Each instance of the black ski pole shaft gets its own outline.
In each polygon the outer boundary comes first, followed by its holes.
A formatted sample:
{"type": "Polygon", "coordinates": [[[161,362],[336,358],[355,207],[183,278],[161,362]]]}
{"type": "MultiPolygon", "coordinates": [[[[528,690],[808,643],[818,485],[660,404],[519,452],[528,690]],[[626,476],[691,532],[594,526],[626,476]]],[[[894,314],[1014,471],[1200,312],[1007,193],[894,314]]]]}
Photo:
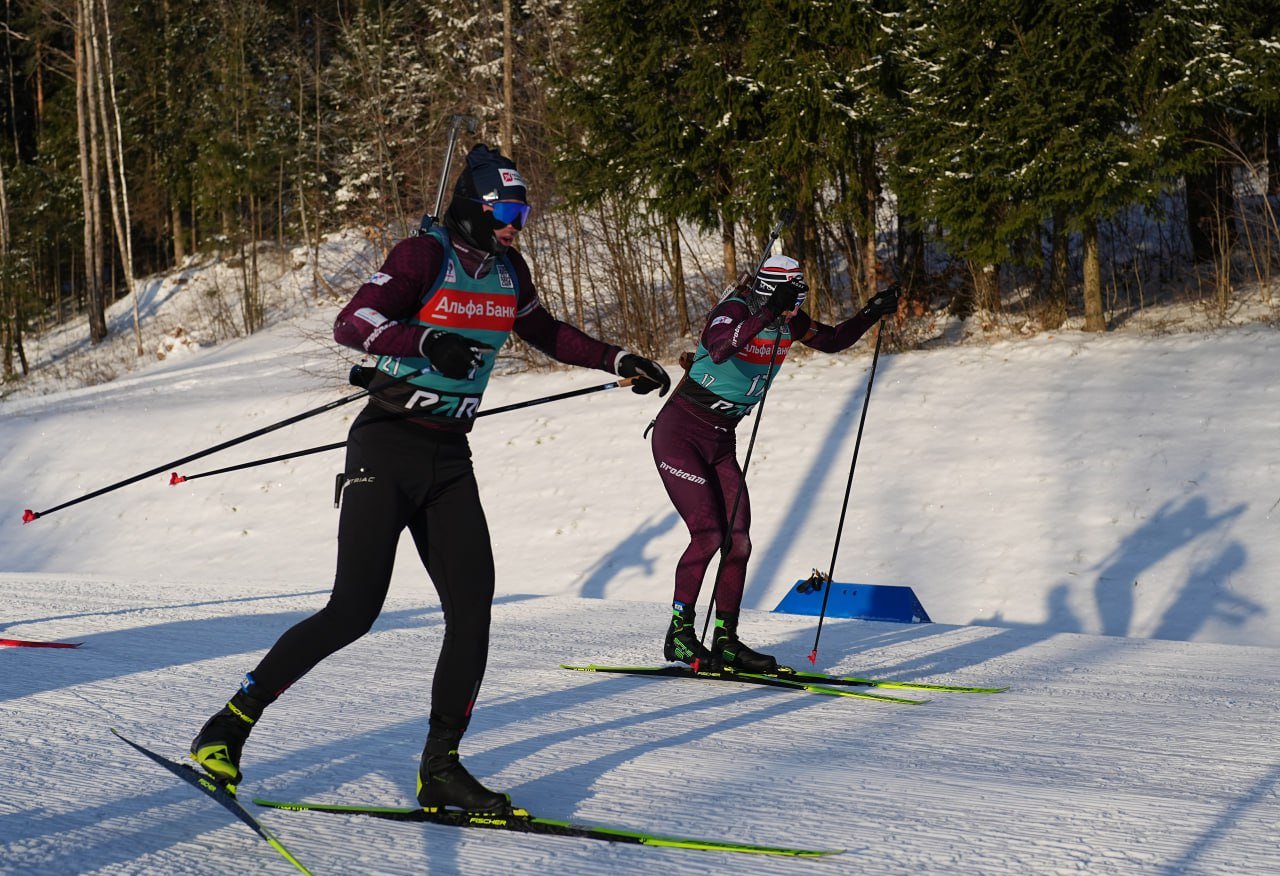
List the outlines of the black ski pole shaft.
{"type": "Polygon", "coordinates": [[[603,384],[564,392],[521,402],[514,403],[483,411],[477,414],[477,418],[511,411],[602,391],[628,386],[635,382],[636,378],[628,377],[603,384]]]}
{"type": "Polygon", "coordinates": [[[170,485],[174,486],[191,480],[228,473],[261,465],[277,462],[342,448],[346,446],[346,441],[342,441],[261,459],[187,476],[179,475],[176,471],[171,474],[170,485]]]}
{"type": "MultiPolygon", "coordinates": [[[[175,472],[170,479],[170,486],[205,477],[217,475],[304,456],[338,449],[346,446],[346,441],[341,441],[311,448],[247,462],[219,469],[186,476],[182,476],[175,472]]],[[[524,408],[630,385],[636,380],[633,376],[604,384],[560,393],[483,411],[477,414],[477,418],[524,408]]]]}
{"type": "Polygon", "coordinates": [[[465,128],[468,133],[475,133],[477,122],[475,117],[464,115],[452,115],[450,122],[449,138],[442,169],[441,178],[438,188],[433,219],[439,219],[443,203],[444,193],[450,172],[458,134],[460,128],[465,128]]]}
{"type": "MultiPolygon", "coordinates": [[[[154,475],[263,435],[368,396],[371,390],[364,389],[357,392],[229,440],[109,485],[42,511],[24,510],[23,520],[25,524],[60,510],[100,496],[154,475]]],[[[396,378],[395,382],[406,380],[420,372],[416,369],[396,378]]]]}
{"type": "Polygon", "coordinates": [[[855,470],[878,360],[884,327],[880,326],[877,330],[876,342],[871,365],[849,473],[828,573],[813,647],[808,657],[810,663],[816,665],[818,646],[833,579],[835,562],[840,543],[855,470]]]}

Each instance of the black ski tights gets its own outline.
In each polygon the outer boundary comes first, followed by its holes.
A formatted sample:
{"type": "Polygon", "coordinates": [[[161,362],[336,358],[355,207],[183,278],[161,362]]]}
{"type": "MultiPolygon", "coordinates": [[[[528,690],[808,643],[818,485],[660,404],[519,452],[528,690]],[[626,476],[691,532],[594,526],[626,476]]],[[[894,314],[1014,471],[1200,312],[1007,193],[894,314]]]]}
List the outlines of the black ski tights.
{"type": "MultiPolygon", "coordinates": [[[[325,608],[286,631],[253,672],[254,682],[273,699],[326,657],[366,634],[380,613],[388,590],[400,531],[408,528],[442,604],[445,629],[432,686],[431,722],[433,732],[461,733],[465,728],[485,670],[494,579],[492,549],[465,435],[436,432],[403,420],[390,420],[372,405],[355,420],[348,439],[338,543],[337,569],[331,598],[325,608]]],[[[372,673],[394,671],[395,667],[372,667],[372,673]]]]}

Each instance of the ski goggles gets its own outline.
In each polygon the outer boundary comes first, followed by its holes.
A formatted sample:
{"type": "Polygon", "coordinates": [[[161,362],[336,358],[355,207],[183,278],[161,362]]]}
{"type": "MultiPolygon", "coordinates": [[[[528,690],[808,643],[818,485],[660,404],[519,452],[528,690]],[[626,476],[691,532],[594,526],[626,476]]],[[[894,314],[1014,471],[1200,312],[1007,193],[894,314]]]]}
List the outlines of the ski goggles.
{"type": "Polygon", "coordinates": [[[519,231],[523,228],[527,221],[531,208],[528,204],[516,202],[500,201],[495,202],[476,200],[476,202],[489,209],[487,213],[496,228],[502,228],[510,225],[519,231]]]}

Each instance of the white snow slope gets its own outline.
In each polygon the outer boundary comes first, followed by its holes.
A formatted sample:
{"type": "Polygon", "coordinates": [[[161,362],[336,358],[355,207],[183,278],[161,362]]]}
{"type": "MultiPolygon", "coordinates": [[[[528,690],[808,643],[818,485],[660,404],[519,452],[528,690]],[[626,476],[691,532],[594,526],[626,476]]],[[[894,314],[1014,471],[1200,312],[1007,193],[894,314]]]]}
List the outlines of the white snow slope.
{"type": "MultiPolygon", "coordinates": [[[[540,815],[660,832],[847,851],[830,859],[779,859],[401,824],[347,816],[255,810],[314,873],[1215,873],[1280,873],[1280,789],[1277,567],[1280,331],[1257,326],[1186,335],[1059,335],[880,357],[834,579],[912,587],[935,623],[912,625],[829,619],[822,629],[818,669],[919,680],[1011,686],[996,696],[941,694],[916,707],[733,685],[570,673],[560,662],[657,662],[683,528],[663,494],[642,432],[660,402],[616,389],[480,421],[472,443],[497,555],[499,588],[490,669],[463,752],[474,772],[540,815]]],[[[321,340],[332,311],[151,366],[104,385],[0,401],[0,637],[84,642],[79,650],[0,649],[0,873],[294,873],[240,822],[113,739],[112,725],[175,757],[287,626],[324,604],[333,564],[335,452],[169,486],[165,463],[351,393],[333,346],[321,340]],[[157,466],[165,472],[23,525],[20,518],[157,466]]],[[[246,748],[241,796],[410,805],[441,624],[438,602],[407,540],[385,611],[371,634],[323,663],[270,709],[246,748]]],[[[795,581],[829,564],[871,361],[867,343],[845,354],[789,360],[766,402],[750,468],[754,548],[743,637],[799,667],[813,646],[815,619],[770,612],[795,581]]],[[[176,469],[184,475],[342,439],[355,403],[176,469]]],[[[610,380],[582,370],[496,377],[486,408],[610,380]]]]}

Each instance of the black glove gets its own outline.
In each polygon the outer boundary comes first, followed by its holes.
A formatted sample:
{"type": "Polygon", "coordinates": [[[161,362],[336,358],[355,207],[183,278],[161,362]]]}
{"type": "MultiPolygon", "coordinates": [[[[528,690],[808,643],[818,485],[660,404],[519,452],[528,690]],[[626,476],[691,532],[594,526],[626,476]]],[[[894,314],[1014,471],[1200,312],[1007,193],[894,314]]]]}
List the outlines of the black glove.
{"type": "Polygon", "coordinates": [[[457,334],[436,329],[428,329],[424,334],[420,343],[420,350],[425,357],[429,359],[434,370],[451,379],[465,379],[473,375],[476,369],[483,365],[483,353],[493,352],[493,348],[457,334]]]}
{"type": "Polygon", "coordinates": [[[616,367],[616,373],[623,378],[636,378],[636,382],[632,384],[632,391],[638,394],[646,394],[660,388],[660,396],[664,396],[670,388],[671,381],[662,366],[652,360],[627,352],[620,359],[616,367]]]}
{"type": "Polygon", "coordinates": [[[894,283],[871,298],[863,309],[862,314],[878,321],[882,317],[895,314],[899,307],[901,288],[899,284],[894,283]]]}
{"type": "Polygon", "coordinates": [[[805,301],[807,296],[808,286],[801,277],[795,277],[790,280],[775,285],[773,291],[765,305],[777,316],[790,312],[805,301]]]}
{"type": "Polygon", "coordinates": [[[376,368],[367,366],[357,365],[353,365],[349,373],[349,382],[354,386],[367,389],[372,382],[373,378],[378,372],[376,368]]]}

